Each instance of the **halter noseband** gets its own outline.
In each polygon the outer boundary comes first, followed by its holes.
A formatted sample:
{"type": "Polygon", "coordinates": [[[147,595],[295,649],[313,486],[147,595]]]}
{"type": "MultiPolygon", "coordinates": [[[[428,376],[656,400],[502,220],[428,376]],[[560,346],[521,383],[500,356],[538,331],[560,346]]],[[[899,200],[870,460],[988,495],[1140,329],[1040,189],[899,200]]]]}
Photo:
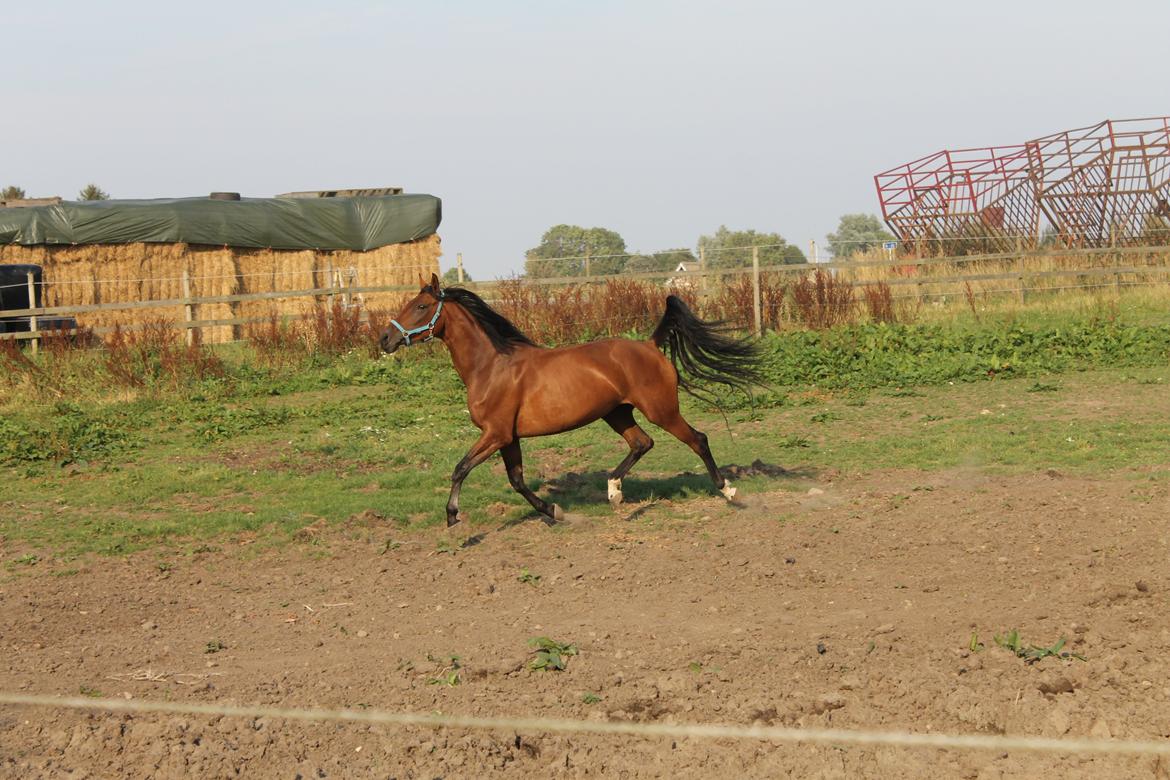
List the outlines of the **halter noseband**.
{"type": "Polygon", "coordinates": [[[442,310],[444,301],[446,296],[442,290],[438,290],[436,294],[438,301],[438,305],[430,321],[425,325],[407,330],[399,323],[394,319],[390,319],[390,324],[396,328],[403,336],[405,345],[409,347],[412,345],[412,336],[425,332],[427,333],[426,337],[420,340],[419,343],[424,343],[434,339],[434,328],[442,310]]]}

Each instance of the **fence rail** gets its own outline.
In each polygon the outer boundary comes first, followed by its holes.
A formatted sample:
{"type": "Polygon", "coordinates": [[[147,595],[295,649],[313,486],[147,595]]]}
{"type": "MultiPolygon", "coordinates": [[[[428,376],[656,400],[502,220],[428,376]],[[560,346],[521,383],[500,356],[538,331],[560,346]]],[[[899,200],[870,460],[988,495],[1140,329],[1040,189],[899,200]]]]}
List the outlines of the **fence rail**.
{"type": "MultiPolygon", "coordinates": [[[[1062,277],[1112,279],[1111,283],[1072,284],[1039,290],[1092,289],[1110,286],[1120,288],[1170,282],[1170,252],[1161,247],[1125,247],[974,255],[940,258],[837,261],[759,266],[757,247],[753,254],[753,266],[736,268],[707,268],[679,271],[660,271],[599,275],[525,278],[526,283],[545,286],[590,285],[613,279],[666,280],[708,291],[708,281],[753,276],[754,309],[760,306],[759,276],[765,273],[797,276],[818,270],[837,272],[846,270],[896,268],[903,273],[880,280],[892,288],[913,287],[915,292],[897,297],[924,300],[947,295],[923,289],[927,285],[951,285],[973,282],[1010,281],[1019,286],[983,291],[995,294],[1015,294],[1023,299],[1029,291],[1029,283],[1062,277]],[[942,276],[922,274],[923,270],[938,266],[960,267],[984,263],[1002,263],[1015,262],[1011,270],[953,274],[942,276]],[[1113,266],[1076,265],[1062,268],[1028,268],[1048,260],[1089,260],[1104,257],[1115,259],[1113,266]],[[1142,256],[1159,258],[1158,265],[1122,264],[1123,260],[1142,256]],[[1148,278],[1141,281],[1123,280],[1124,276],[1140,275],[1148,278]]],[[[31,328],[26,332],[0,333],[0,340],[32,340],[34,345],[48,332],[38,326],[38,318],[82,315],[86,313],[171,308],[183,310],[183,319],[173,323],[189,333],[216,326],[240,326],[268,321],[270,316],[199,319],[195,316],[199,306],[294,299],[333,300],[339,297],[349,306],[356,295],[415,292],[415,285],[363,286],[356,284],[352,275],[344,285],[338,273],[330,286],[280,291],[144,300],[0,310],[0,319],[26,318],[31,328]]],[[[488,297],[506,279],[487,282],[467,282],[463,285],[488,297]]],[[[875,279],[843,279],[857,289],[878,283],[875,279]]],[[[113,327],[91,329],[97,336],[113,331],[113,327]]],[[[283,313],[284,320],[298,319],[304,315],[283,313]]],[[[757,332],[761,328],[758,312],[753,318],[757,332]]],[[[190,293],[190,284],[184,279],[184,293],[190,293]]],[[[74,333],[70,328],[57,332],[74,333]]]]}

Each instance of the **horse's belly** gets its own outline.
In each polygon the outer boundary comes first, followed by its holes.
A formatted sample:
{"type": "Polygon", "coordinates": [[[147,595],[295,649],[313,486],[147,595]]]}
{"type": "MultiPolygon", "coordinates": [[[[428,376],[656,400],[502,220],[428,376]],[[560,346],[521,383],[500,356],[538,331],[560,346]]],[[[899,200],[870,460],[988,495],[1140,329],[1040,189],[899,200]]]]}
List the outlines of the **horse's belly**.
{"type": "Polygon", "coordinates": [[[593,389],[583,388],[554,390],[533,394],[526,398],[519,411],[516,424],[516,433],[520,438],[552,434],[574,429],[595,421],[607,414],[622,402],[610,387],[593,389]]]}

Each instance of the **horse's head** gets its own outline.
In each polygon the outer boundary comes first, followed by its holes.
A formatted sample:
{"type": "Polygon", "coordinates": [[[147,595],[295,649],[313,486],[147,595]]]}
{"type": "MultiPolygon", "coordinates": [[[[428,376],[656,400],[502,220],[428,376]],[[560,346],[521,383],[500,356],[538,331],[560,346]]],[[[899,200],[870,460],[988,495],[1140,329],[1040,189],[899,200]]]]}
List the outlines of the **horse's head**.
{"type": "Polygon", "coordinates": [[[405,305],[381,336],[380,343],[383,350],[387,353],[393,353],[401,346],[428,341],[435,337],[437,328],[441,330],[444,295],[437,275],[433,273],[429,283],[420,278],[421,291],[405,305]]]}

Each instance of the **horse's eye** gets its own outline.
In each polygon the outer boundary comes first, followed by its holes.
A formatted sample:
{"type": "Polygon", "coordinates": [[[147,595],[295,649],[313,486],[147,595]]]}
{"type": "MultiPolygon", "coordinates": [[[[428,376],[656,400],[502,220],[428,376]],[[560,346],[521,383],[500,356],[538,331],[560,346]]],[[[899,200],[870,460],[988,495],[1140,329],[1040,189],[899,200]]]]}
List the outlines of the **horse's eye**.
{"type": "Polygon", "coordinates": [[[417,309],[422,310],[426,308],[426,304],[421,303],[417,305],[417,309]]]}

